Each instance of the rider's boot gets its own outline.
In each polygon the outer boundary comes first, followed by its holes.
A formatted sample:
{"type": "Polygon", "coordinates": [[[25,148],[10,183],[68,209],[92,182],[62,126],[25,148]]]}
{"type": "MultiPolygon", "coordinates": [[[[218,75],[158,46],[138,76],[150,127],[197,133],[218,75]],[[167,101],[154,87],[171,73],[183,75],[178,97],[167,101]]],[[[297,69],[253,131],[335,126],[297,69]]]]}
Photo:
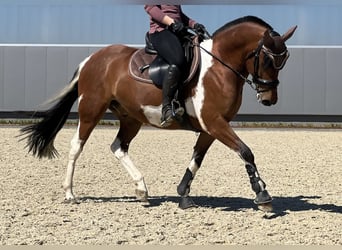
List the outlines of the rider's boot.
{"type": "Polygon", "coordinates": [[[180,116],[184,113],[184,109],[182,108],[178,108],[177,110],[173,110],[172,104],[171,103],[177,91],[178,85],[178,83],[181,77],[181,72],[177,66],[173,64],[172,64],[168,67],[168,71],[162,85],[162,95],[163,99],[162,104],[162,108],[161,127],[165,127],[169,126],[176,115],[180,115],[180,116]]]}

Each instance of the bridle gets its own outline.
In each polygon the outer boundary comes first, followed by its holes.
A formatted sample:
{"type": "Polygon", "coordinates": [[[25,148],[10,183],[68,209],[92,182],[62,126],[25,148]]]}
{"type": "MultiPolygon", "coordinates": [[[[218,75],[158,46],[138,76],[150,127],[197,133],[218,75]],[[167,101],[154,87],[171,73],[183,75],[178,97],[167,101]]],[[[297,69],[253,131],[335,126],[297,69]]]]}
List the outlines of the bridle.
{"type": "MultiPolygon", "coordinates": [[[[268,91],[275,88],[280,84],[278,79],[273,80],[269,80],[263,79],[259,76],[260,60],[260,55],[262,51],[265,57],[269,58],[272,63],[272,67],[277,70],[281,70],[284,66],[289,56],[289,53],[287,49],[280,53],[274,53],[268,48],[264,45],[263,38],[259,42],[258,47],[249,54],[245,59],[248,60],[254,57],[254,70],[252,76],[252,80],[249,79],[236,70],[217,56],[203,47],[199,44],[193,44],[199,47],[208,54],[218,61],[223,65],[232,71],[241,78],[255,90],[259,93],[268,91]],[[260,84],[262,86],[266,86],[267,88],[259,89],[260,84]]],[[[271,35],[275,34],[280,35],[275,32],[271,30],[271,35]]]]}
{"type": "Polygon", "coordinates": [[[278,54],[274,53],[263,44],[263,40],[261,40],[256,50],[255,50],[246,58],[248,59],[252,58],[254,55],[254,72],[252,76],[252,81],[248,79],[247,83],[254,89],[259,93],[268,91],[268,90],[276,88],[279,84],[279,80],[278,79],[272,80],[267,80],[260,78],[259,74],[260,62],[260,56],[261,52],[263,52],[265,57],[269,59],[272,63],[272,67],[277,70],[281,70],[284,67],[287,60],[289,56],[289,53],[287,49],[286,49],[282,52],[278,54]],[[269,87],[261,91],[259,88],[259,85],[265,86],[269,87]],[[278,59],[283,59],[281,60],[276,60],[278,59]]]}

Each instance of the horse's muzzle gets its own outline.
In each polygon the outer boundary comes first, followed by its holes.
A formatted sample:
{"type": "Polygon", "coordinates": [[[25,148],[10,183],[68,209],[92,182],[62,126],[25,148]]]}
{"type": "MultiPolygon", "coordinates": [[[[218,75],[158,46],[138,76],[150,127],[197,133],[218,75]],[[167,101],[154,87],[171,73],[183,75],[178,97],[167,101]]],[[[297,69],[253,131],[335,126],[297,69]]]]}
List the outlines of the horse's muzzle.
{"type": "Polygon", "coordinates": [[[276,93],[275,93],[270,90],[271,91],[267,91],[268,93],[265,92],[257,93],[256,97],[257,97],[258,102],[264,105],[264,106],[268,106],[275,105],[277,102],[277,98],[276,93]]]}
{"type": "Polygon", "coordinates": [[[271,106],[272,104],[270,100],[262,100],[261,103],[266,106],[271,106]]]}

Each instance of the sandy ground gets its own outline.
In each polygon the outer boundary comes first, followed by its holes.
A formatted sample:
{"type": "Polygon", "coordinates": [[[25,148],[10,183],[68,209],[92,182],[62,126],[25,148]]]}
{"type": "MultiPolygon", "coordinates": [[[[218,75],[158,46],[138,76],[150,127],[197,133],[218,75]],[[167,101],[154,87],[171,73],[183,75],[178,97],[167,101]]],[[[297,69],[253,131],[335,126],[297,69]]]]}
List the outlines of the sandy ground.
{"type": "Polygon", "coordinates": [[[243,163],[238,156],[219,142],[215,142],[210,149],[197,176],[193,183],[191,193],[199,207],[186,210],[179,209],[176,188],[189,162],[197,134],[184,131],[165,131],[150,129],[142,129],[131,145],[130,154],[133,160],[142,172],[149,189],[150,205],[142,204],[134,200],[134,184],[111,152],[109,147],[118,130],[112,127],[97,127],[91,136],[77,164],[74,181],[75,193],[81,201],[80,204],[63,204],[64,194],[61,185],[65,177],[66,165],[70,142],[76,127],[64,127],[56,139],[55,144],[61,156],[53,160],[39,160],[26,153],[23,142],[18,142],[19,127],[1,126],[0,131],[0,245],[32,245],[36,244],[53,245],[84,245],[159,244],[163,245],[208,244],[249,244],[342,245],[342,166],[342,130],[270,129],[236,129],[237,133],[253,151],[261,175],[268,185],[268,190],[273,197],[274,213],[266,213],[256,209],[252,201],[254,197],[243,163]]]}

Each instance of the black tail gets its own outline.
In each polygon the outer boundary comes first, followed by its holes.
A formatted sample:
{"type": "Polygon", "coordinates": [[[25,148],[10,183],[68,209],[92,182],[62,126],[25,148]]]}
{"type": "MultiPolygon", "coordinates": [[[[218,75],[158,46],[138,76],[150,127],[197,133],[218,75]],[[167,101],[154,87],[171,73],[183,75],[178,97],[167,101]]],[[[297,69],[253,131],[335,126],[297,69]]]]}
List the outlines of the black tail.
{"type": "Polygon", "coordinates": [[[20,130],[22,136],[26,136],[20,140],[27,139],[27,143],[26,148],[35,156],[42,158],[44,157],[51,158],[58,156],[58,153],[54,146],[54,141],[57,134],[61,129],[65,123],[67,119],[71,109],[74,103],[78,97],[78,82],[79,70],[77,70],[69,87],[66,91],[62,92],[60,96],[56,99],[57,103],[51,108],[45,111],[35,113],[33,118],[43,118],[38,123],[31,125],[25,127],[20,130]]]}

